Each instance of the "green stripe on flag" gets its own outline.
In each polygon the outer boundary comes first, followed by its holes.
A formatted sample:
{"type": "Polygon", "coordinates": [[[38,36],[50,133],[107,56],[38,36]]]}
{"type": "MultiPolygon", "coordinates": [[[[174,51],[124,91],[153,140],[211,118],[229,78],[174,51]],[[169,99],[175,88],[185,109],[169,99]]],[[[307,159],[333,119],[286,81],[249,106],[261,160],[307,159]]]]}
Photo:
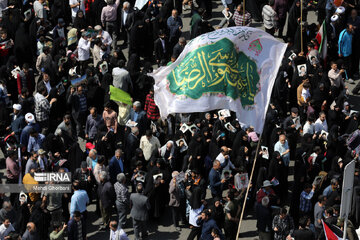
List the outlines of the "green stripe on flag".
{"type": "Polygon", "coordinates": [[[117,101],[130,105],[132,104],[132,102],[130,94],[126,92],[111,85],[110,86],[110,99],[116,101],[117,101]]]}

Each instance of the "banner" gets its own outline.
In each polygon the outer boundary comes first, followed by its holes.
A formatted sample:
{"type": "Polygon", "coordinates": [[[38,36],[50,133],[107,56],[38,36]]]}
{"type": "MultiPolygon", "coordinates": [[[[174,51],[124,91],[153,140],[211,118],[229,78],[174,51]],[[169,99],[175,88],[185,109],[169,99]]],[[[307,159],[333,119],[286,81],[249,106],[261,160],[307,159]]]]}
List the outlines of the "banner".
{"type": "Polygon", "coordinates": [[[82,76],[75,79],[71,80],[71,85],[73,85],[73,86],[82,84],[86,79],[87,75],[86,74],[82,76]]]}
{"type": "Polygon", "coordinates": [[[189,42],[177,60],[169,66],[163,67],[151,74],[155,80],[155,102],[159,108],[161,117],[165,118],[168,114],[179,113],[204,112],[217,109],[229,109],[235,112],[240,123],[246,125],[252,125],[258,133],[262,132],[265,117],[275,79],[286,49],[287,45],[278,41],[271,35],[259,29],[247,27],[232,27],[217,30],[200,36],[189,42]]]}
{"type": "Polygon", "coordinates": [[[126,92],[111,85],[110,86],[110,100],[121,102],[125,104],[130,105],[132,104],[132,102],[130,94],[126,92]]]}
{"type": "Polygon", "coordinates": [[[134,7],[140,10],[148,3],[148,0],[136,0],[134,7]]]}

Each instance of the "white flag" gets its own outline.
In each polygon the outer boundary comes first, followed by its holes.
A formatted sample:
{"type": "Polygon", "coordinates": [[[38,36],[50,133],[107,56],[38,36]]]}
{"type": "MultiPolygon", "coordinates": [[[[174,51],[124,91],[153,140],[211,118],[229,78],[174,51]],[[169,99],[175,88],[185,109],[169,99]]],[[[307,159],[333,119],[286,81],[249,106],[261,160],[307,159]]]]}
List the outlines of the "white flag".
{"type": "Polygon", "coordinates": [[[169,66],[160,68],[151,75],[155,80],[155,102],[159,108],[161,117],[165,118],[168,114],[179,113],[204,112],[217,109],[229,109],[235,112],[240,123],[253,126],[258,133],[262,132],[265,117],[275,79],[286,49],[286,44],[280,42],[270,35],[261,30],[248,27],[232,27],[218,30],[201,35],[189,42],[177,60],[169,66]]]}

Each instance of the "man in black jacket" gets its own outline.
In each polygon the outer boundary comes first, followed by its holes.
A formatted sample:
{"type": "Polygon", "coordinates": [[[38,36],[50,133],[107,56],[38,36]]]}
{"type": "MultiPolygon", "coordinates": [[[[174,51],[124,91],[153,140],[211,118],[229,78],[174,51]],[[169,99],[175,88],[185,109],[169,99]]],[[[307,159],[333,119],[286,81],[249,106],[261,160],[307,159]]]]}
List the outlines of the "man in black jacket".
{"type": "Polygon", "coordinates": [[[75,211],[73,216],[68,223],[68,239],[71,240],[75,240],[86,239],[86,225],[84,220],[82,217],[80,212],[79,211],[75,211]],[[79,238],[79,235],[83,236],[81,237],[83,238],[79,238]]]}
{"type": "Polygon", "coordinates": [[[100,226],[99,230],[103,230],[106,229],[106,228],[109,223],[111,215],[112,206],[114,205],[115,199],[115,191],[113,186],[108,180],[108,176],[107,172],[103,171],[100,174],[100,182],[98,186],[98,193],[101,215],[102,215],[103,225],[100,226]]]}
{"type": "Polygon", "coordinates": [[[73,176],[73,180],[78,180],[82,189],[86,190],[90,200],[93,199],[94,196],[92,196],[92,190],[94,186],[95,182],[95,179],[92,171],[87,168],[87,164],[86,161],[82,161],[81,164],[81,168],[77,168],[73,176]]]}
{"type": "Polygon", "coordinates": [[[160,29],[158,37],[159,35],[159,37],[154,43],[154,50],[156,63],[160,66],[161,66],[167,63],[169,56],[169,44],[165,34],[162,29],[161,31],[160,29]]]}
{"type": "Polygon", "coordinates": [[[299,223],[299,229],[295,230],[292,235],[293,238],[297,240],[313,240],[315,239],[315,235],[314,234],[308,227],[310,223],[310,219],[308,216],[304,216],[300,218],[299,223]]]}
{"type": "Polygon", "coordinates": [[[263,239],[270,240],[271,238],[272,220],[271,211],[269,207],[269,202],[270,202],[269,198],[266,196],[262,199],[261,203],[257,203],[256,206],[257,230],[258,229],[260,239],[263,239]]]}
{"type": "Polygon", "coordinates": [[[139,130],[137,127],[133,127],[131,128],[131,132],[127,137],[125,147],[125,169],[129,170],[130,168],[133,169],[135,168],[135,162],[131,162],[132,158],[135,156],[136,150],[139,146],[140,142],[139,135],[139,130]]]}
{"type": "Polygon", "coordinates": [[[178,43],[174,46],[172,54],[172,58],[173,56],[176,60],[178,58],[181,53],[184,49],[186,44],[186,39],[184,37],[180,37],[178,43]]]}
{"type": "Polygon", "coordinates": [[[298,116],[298,109],[294,107],[292,108],[291,109],[291,115],[285,119],[284,124],[284,129],[286,133],[286,136],[288,140],[290,151],[290,160],[295,160],[296,146],[299,135],[299,132],[300,120],[298,116]]]}

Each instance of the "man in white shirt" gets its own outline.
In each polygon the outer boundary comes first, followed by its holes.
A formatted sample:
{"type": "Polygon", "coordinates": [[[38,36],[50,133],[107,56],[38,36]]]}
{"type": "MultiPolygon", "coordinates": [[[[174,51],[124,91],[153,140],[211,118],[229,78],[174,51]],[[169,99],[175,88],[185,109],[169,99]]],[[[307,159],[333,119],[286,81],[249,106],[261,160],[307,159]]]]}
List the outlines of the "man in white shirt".
{"type": "Polygon", "coordinates": [[[83,75],[87,66],[88,61],[90,57],[90,49],[92,37],[89,38],[89,34],[87,32],[83,32],[81,37],[78,43],[78,48],[77,46],[78,54],[78,59],[80,63],[80,71],[83,75]]]}
{"type": "Polygon", "coordinates": [[[223,146],[222,148],[221,146],[221,151],[217,157],[216,158],[220,163],[223,170],[226,170],[235,169],[235,167],[231,161],[230,159],[229,152],[232,149],[225,147],[227,146],[223,146]]]}
{"type": "Polygon", "coordinates": [[[157,137],[153,136],[151,130],[147,130],[145,135],[141,137],[140,142],[140,147],[143,151],[143,154],[146,161],[149,161],[153,152],[161,147],[160,143],[157,137]]]}
{"type": "Polygon", "coordinates": [[[127,235],[124,231],[120,226],[117,221],[113,220],[115,221],[111,221],[109,225],[110,229],[110,236],[109,240],[129,240],[128,236],[127,235]]]}
{"type": "Polygon", "coordinates": [[[47,14],[46,10],[50,10],[49,9],[46,5],[45,7],[44,4],[45,0],[37,0],[39,1],[35,1],[33,5],[34,11],[36,16],[41,19],[47,19],[47,14]]]}
{"type": "Polygon", "coordinates": [[[69,0],[69,4],[71,9],[72,22],[74,23],[74,21],[76,17],[77,12],[79,9],[82,10],[84,15],[85,15],[85,5],[83,0],[69,0]]]}
{"type": "Polygon", "coordinates": [[[123,60],[119,60],[115,67],[114,67],[112,71],[113,81],[113,86],[122,90],[128,93],[132,93],[133,87],[131,78],[129,73],[125,68],[125,63],[123,60]]]}
{"type": "Polygon", "coordinates": [[[315,133],[321,132],[323,130],[326,132],[328,132],[328,127],[326,119],[326,116],[324,112],[320,112],[319,114],[319,118],[316,120],[315,125],[315,133]]]}
{"type": "Polygon", "coordinates": [[[274,0],[270,0],[269,3],[269,5],[265,5],[262,10],[263,23],[264,23],[265,30],[266,32],[272,34],[270,35],[274,35],[275,32],[277,27],[277,14],[274,8],[275,1],[274,0]]]}
{"type": "Polygon", "coordinates": [[[289,166],[290,158],[290,149],[288,143],[287,139],[286,141],[286,136],[283,134],[282,133],[279,137],[279,141],[275,144],[274,149],[274,153],[275,151],[279,152],[283,159],[284,164],[285,166],[289,166]]]}
{"type": "Polygon", "coordinates": [[[344,86],[344,82],[342,77],[342,73],[344,73],[344,71],[343,69],[339,70],[337,67],[337,64],[334,62],[331,63],[331,68],[328,73],[328,77],[330,81],[331,85],[331,87],[340,88],[342,86],[344,86]]]}
{"type": "Polygon", "coordinates": [[[314,134],[315,132],[315,123],[314,125],[315,117],[313,116],[309,116],[306,122],[303,127],[303,132],[304,136],[306,134],[314,134]]]}
{"type": "Polygon", "coordinates": [[[0,240],[4,240],[7,235],[11,232],[15,231],[15,230],[10,221],[8,218],[5,218],[2,225],[0,227],[0,240]]]}

